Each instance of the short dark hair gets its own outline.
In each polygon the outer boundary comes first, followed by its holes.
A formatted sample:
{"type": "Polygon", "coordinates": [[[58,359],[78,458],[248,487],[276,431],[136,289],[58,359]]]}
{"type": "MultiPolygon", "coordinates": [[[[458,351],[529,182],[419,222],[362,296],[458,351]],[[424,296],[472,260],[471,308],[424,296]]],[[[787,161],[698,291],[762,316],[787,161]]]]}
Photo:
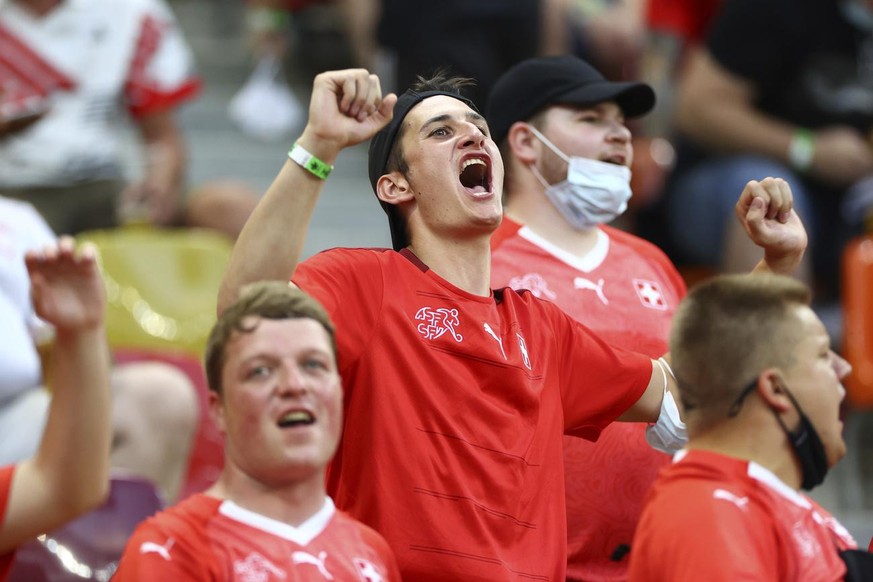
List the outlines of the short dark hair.
{"type": "Polygon", "coordinates": [[[754,377],[767,367],[787,367],[794,363],[793,349],[800,340],[799,321],[791,312],[798,307],[810,305],[810,291],[805,285],[790,277],[770,274],[719,275],[693,288],[679,306],[673,319],[670,337],[670,352],[682,402],[687,411],[697,410],[701,415],[720,417],[754,377]]]}
{"type": "Polygon", "coordinates": [[[320,303],[301,290],[282,281],[263,281],[244,286],[239,298],[224,311],[213,328],[208,339],[204,357],[204,365],[209,389],[222,394],[222,373],[226,359],[226,348],[235,333],[251,333],[258,327],[249,323],[250,318],[255,317],[274,320],[307,318],[317,321],[325,330],[329,337],[334,358],[336,358],[335,328],[326,311],[320,303]]]}

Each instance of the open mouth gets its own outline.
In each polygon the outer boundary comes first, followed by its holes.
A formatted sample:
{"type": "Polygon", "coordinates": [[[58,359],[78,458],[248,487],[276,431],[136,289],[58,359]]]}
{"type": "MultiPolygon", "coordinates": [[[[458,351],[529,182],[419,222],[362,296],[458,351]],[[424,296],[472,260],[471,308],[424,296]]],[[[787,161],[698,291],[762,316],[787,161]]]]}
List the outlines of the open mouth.
{"type": "Polygon", "coordinates": [[[315,422],[315,418],[313,414],[305,410],[295,410],[285,413],[279,420],[277,425],[281,428],[285,428],[310,425],[315,422]]]}
{"type": "Polygon", "coordinates": [[[460,182],[466,189],[475,194],[487,193],[491,191],[491,172],[490,163],[486,159],[475,157],[466,159],[462,162],[459,177],[460,182]]]}

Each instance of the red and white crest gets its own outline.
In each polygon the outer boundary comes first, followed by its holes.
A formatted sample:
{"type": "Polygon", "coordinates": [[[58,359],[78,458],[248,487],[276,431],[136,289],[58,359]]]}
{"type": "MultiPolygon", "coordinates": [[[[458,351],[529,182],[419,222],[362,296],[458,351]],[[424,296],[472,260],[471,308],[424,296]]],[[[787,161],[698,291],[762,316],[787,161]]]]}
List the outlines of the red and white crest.
{"type": "Polygon", "coordinates": [[[417,326],[418,331],[423,335],[425,339],[436,339],[448,332],[458,342],[462,342],[463,336],[456,329],[460,323],[457,309],[441,308],[434,309],[429,307],[423,307],[418,310],[414,319],[425,322],[417,326]]]}
{"type": "Polygon", "coordinates": [[[633,282],[636,292],[643,306],[653,309],[664,311],[668,308],[666,300],[659,284],[653,281],[638,279],[634,279],[633,282]]]}

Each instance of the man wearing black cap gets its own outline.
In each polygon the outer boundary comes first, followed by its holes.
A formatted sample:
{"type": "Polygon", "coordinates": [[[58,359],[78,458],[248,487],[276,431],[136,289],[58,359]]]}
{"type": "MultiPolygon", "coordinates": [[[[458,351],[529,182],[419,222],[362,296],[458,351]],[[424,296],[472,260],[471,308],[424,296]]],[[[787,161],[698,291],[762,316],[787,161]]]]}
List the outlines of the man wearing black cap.
{"type": "Polygon", "coordinates": [[[667,431],[671,426],[660,412],[668,377],[661,364],[645,356],[609,346],[551,304],[526,293],[490,289],[490,237],[502,219],[503,164],[483,118],[458,92],[458,84],[445,81],[426,83],[401,95],[382,97],[378,78],[360,69],[324,73],[315,78],[306,128],[238,239],[219,297],[219,310],[229,305],[243,284],[262,278],[292,281],[322,302],[336,323],[339,367],[345,390],[345,437],[328,473],[328,490],[338,506],[382,533],[394,549],[404,578],[411,580],[562,580],[567,557],[560,434],[569,429],[593,438],[612,420],[657,421],[667,431]],[[370,138],[370,178],[378,198],[389,210],[394,249],[331,249],[298,264],[307,228],[323,184],[340,150],[370,138]]]}
{"type": "MultiPolygon", "coordinates": [[[[492,239],[492,286],[528,289],[535,295],[552,301],[610,343],[656,358],[666,352],[671,317],[687,288],[670,260],[655,246],[631,234],[605,225],[625,211],[630,195],[631,136],[624,119],[645,114],[653,108],[656,96],[647,84],[610,82],[588,63],[574,56],[527,59],[506,72],[496,83],[490,95],[487,113],[494,139],[500,147],[506,166],[504,220],[492,239]]],[[[626,580],[629,553],[645,495],[660,468],[669,462],[669,457],[646,443],[646,426],[641,423],[613,423],[602,432],[596,443],[565,435],[564,452],[568,529],[568,580],[626,580]]],[[[777,240],[757,235],[762,214],[746,220],[755,229],[753,239],[772,253],[780,251],[777,240]]],[[[767,180],[749,190],[767,199],[774,188],[780,195],[781,181],[767,180]]]]}

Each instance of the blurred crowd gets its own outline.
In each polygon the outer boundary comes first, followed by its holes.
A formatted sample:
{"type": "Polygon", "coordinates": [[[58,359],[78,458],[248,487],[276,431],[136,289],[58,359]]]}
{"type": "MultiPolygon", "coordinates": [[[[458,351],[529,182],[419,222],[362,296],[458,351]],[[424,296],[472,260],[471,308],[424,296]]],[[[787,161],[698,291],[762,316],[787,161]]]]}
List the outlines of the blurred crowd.
{"type": "MultiPolygon", "coordinates": [[[[491,285],[526,290],[553,303],[611,343],[657,360],[667,351],[670,322],[689,289],[715,277],[767,268],[792,276],[812,291],[805,300],[785,282],[775,284],[799,306],[808,302],[830,338],[828,368],[845,377],[844,356],[859,374],[847,380],[854,392],[873,393],[872,355],[852,351],[844,326],[866,317],[873,294],[846,302],[846,274],[864,268],[858,254],[847,252],[873,230],[873,0],[347,0],[246,0],[238,32],[244,37],[249,75],[227,105],[227,115],[246,136],[290,148],[314,114],[314,80],[322,71],[364,68],[379,75],[381,94],[404,91],[422,78],[463,76],[457,96],[484,117],[506,168],[502,202],[506,217],[491,241],[491,285]],[[623,292],[605,292],[604,282],[639,272],[623,292]],[[609,303],[623,308],[621,318],[609,314],[609,303]],[[587,299],[562,299],[582,289],[587,299]]],[[[64,296],[65,285],[94,285],[96,257],[74,253],[67,234],[82,243],[102,233],[211,231],[226,260],[238,238],[265,236],[263,194],[229,174],[189,183],[190,151],[178,111],[198,98],[204,82],[173,5],[195,0],[0,0],[0,322],[0,466],[44,460],[60,404],[87,379],[65,379],[47,366],[70,349],[70,337],[92,337],[98,308],[82,291],[64,296]],[[58,313],[32,293],[57,269],[63,280],[48,287],[69,300],[58,313]]],[[[238,480],[248,465],[225,450],[205,452],[199,445],[209,430],[232,436],[234,417],[224,409],[222,382],[206,378],[197,354],[169,345],[130,356],[110,332],[104,360],[109,405],[91,393],[102,418],[111,440],[84,443],[109,450],[109,466],[89,470],[148,480],[163,505],[171,506],[206,488],[217,496],[256,495],[238,480]],[[212,469],[209,479],[192,481],[194,465],[212,469]]],[[[569,554],[567,580],[627,580],[631,537],[643,511],[644,494],[671,459],[650,447],[644,422],[609,426],[595,444],[564,436],[569,554]],[[627,486],[612,504],[599,501],[624,479],[627,486]]],[[[342,523],[332,544],[363,536],[366,561],[346,560],[349,571],[395,573],[391,534],[342,523]]],[[[0,553],[67,520],[45,518],[5,536],[0,522],[0,553]]],[[[387,204],[371,164],[370,180],[389,216],[396,251],[404,239],[401,213],[387,204]]],[[[304,149],[291,159],[326,178],[331,163],[304,149]]],[[[347,363],[318,307],[314,318],[330,333],[329,373],[347,363]]],[[[160,556],[171,548],[139,533],[137,540],[160,556]]],[[[15,481],[0,472],[0,511],[15,481]]],[[[463,170],[461,180],[482,185],[492,174],[463,170]]],[[[323,481],[332,448],[306,482],[323,481]]],[[[234,324],[243,329],[248,317],[283,319],[254,309],[234,324]]],[[[107,262],[101,271],[111,304],[113,274],[107,262]]],[[[300,551],[314,568],[325,562],[315,550],[300,551]]],[[[218,359],[237,348],[228,330],[218,359]]],[[[862,398],[854,396],[839,406],[844,418],[862,398]]],[[[91,508],[101,500],[85,499],[67,518],[91,508]]],[[[214,323],[214,304],[196,307],[214,323]]],[[[89,361],[87,372],[101,375],[101,364],[89,361]]],[[[192,343],[205,349],[208,329],[192,343]]],[[[246,513],[244,523],[262,523],[246,513]]]]}

